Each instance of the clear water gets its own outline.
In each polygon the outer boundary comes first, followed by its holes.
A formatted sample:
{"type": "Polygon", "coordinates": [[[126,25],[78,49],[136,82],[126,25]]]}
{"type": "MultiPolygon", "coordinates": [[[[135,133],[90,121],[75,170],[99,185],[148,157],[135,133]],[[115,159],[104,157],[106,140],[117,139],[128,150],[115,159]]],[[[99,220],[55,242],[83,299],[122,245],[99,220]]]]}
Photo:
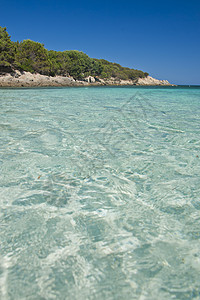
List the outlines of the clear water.
{"type": "Polygon", "coordinates": [[[200,299],[200,88],[99,88],[0,89],[0,267],[0,299],[141,299],[200,299]]]}

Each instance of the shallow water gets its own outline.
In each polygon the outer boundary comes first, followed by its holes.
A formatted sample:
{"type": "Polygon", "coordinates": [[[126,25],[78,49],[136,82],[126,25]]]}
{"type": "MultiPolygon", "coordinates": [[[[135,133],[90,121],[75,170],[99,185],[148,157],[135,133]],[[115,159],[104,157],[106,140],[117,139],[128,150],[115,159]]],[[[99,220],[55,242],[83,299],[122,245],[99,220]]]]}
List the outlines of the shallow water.
{"type": "Polygon", "coordinates": [[[141,299],[200,299],[200,123],[200,88],[82,88],[5,89],[0,89],[0,263],[0,299],[141,299]]]}

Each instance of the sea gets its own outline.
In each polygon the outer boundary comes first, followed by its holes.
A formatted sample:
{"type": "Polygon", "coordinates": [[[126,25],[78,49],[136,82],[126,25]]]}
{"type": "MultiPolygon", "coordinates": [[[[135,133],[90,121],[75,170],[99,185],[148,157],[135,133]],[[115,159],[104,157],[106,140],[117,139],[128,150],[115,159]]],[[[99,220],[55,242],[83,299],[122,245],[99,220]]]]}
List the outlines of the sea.
{"type": "Polygon", "coordinates": [[[180,86],[176,87],[85,87],[0,89],[0,300],[8,300],[58,300],[115,300],[137,299],[142,300],[185,299],[200,299],[200,86],[180,86]]]}

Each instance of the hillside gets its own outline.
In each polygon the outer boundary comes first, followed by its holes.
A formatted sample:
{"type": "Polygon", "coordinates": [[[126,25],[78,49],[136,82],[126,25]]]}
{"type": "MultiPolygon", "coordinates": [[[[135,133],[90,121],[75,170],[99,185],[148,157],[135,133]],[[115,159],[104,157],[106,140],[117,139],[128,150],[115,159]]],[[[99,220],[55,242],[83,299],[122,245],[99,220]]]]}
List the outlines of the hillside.
{"type": "Polygon", "coordinates": [[[139,78],[144,78],[148,76],[148,73],[138,70],[123,67],[119,64],[110,62],[103,59],[94,59],[85,54],[85,53],[74,50],[62,51],[64,52],[49,50],[51,51],[46,50],[43,44],[29,40],[25,40],[21,42],[13,42],[7,32],[6,28],[0,27],[0,74],[12,73],[15,70],[30,72],[31,74],[38,73],[42,75],[53,76],[70,76],[77,80],[82,80],[89,76],[96,77],[102,79],[107,79],[114,78],[120,80],[135,80],[139,78]]]}

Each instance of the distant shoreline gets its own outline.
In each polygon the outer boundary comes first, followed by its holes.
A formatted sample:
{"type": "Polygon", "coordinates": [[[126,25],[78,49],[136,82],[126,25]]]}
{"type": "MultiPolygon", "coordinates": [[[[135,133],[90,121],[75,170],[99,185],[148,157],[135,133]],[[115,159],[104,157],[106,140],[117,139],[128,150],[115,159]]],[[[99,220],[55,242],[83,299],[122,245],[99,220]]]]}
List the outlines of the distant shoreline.
{"type": "Polygon", "coordinates": [[[158,80],[148,76],[145,78],[140,78],[136,80],[121,80],[114,78],[106,79],[102,79],[90,76],[81,81],[76,80],[72,77],[57,76],[53,77],[39,74],[34,74],[27,72],[23,72],[15,71],[12,73],[8,73],[0,76],[0,87],[65,87],[72,86],[76,87],[87,86],[175,86],[171,84],[166,80],[158,80]]]}

